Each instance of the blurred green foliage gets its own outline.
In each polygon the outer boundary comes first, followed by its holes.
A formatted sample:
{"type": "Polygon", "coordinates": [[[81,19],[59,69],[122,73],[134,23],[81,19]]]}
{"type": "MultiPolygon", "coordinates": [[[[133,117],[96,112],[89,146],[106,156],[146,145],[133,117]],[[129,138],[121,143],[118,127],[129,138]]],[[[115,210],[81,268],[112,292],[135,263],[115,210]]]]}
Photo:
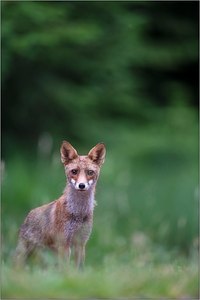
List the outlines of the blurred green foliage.
{"type": "MultiPolygon", "coordinates": [[[[3,137],[6,142],[3,146],[3,153],[6,154],[13,139],[20,144],[23,139],[33,144],[38,138],[42,132],[49,132],[59,137],[67,137],[87,145],[89,140],[93,142],[94,138],[89,136],[91,127],[99,128],[99,121],[103,125],[106,120],[123,124],[128,120],[133,124],[148,124],[156,119],[155,112],[150,113],[152,107],[173,105],[197,105],[198,99],[198,64],[198,5],[197,1],[175,2],[74,2],[22,1],[16,2],[2,1],[2,79],[3,101],[2,109],[3,123],[3,137]]],[[[98,130],[95,137],[95,143],[99,135],[98,130]]]]}
{"type": "MultiPolygon", "coordinates": [[[[198,38],[198,1],[140,1],[98,2],[2,1],[2,209],[2,251],[5,262],[9,261],[15,247],[19,225],[29,210],[57,198],[65,187],[65,179],[59,156],[59,147],[63,139],[69,140],[79,152],[85,154],[98,142],[106,142],[107,156],[97,188],[97,206],[95,210],[94,229],[87,250],[87,266],[97,268],[86,272],[85,278],[73,275],[68,288],[69,296],[74,295],[74,284],[78,284],[77,295],[111,297],[118,295],[129,297],[133,295],[180,297],[187,294],[197,296],[197,282],[192,284],[190,279],[196,278],[195,264],[198,253],[198,38]],[[115,287],[124,266],[126,270],[127,285],[115,287]],[[82,285],[84,280],[94,281],[94,291],[82,285]],[[152,278],[159,279],[157,274],[161,274],[160,287],[152,285],[152,278]],[[111,280],[103,289],[98,276],[111,280]],[[176,258],[183,259],[181,270],[177,269],[176,258]],[[184,267],[191,276],[183,277],[184,267]],[[172,278],[179,283],[175,288],[172,278]]],[[[15,274],[5,268],[4,296],[27,296],[28,291],[21,292],[21,281],[30,286],[29,279],[37,285],[38,270],[26,279],[23,272],[15,282],[15,274]]],[[[39,289],[31,290],[33,297],[37,290],[47,296],[48,285],[55,280],[54,292],[62,297],[67,285],[60,276],[55,277],[54,270],[39,289]]]]}

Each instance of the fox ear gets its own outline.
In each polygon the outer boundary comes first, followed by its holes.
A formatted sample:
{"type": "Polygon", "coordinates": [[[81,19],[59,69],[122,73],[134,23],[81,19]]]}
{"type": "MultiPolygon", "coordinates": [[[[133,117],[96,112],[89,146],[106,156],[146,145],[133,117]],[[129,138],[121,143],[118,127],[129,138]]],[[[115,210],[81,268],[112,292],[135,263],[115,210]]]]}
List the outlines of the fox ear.
{"type": "Polygon", "coordinates": [[[63,141],[60,151],[61,153],[61,159],[62,163],[66,165],[71,161],[77,158],[78,156],[77,152],[72,146],[69,142],[65,141],[63,141]]]}
{"type": "Polygon", "coordinates": [[[100,166],[104,163],[106,152],[105,145],[103,143],[99,143],[89,151],[88,156],[90,159],[98,165],[100,166]]]}

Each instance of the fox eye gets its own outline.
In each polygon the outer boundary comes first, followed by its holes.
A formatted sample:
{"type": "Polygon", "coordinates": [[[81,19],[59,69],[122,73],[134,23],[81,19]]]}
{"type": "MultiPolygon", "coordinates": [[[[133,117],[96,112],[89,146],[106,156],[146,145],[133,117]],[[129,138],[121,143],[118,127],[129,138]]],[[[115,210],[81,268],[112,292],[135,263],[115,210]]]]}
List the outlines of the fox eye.
{"type": "Polygon", "coordinates": [[[94,175],[95,172],[92,170],[87,170],[87,175],[91,176],[94,175]]]}
{"type": "Polygon", "coordinates": [[[71,172],[73,175],[77,175],[78,171],[77,169],[72,169],[71,172]]]}

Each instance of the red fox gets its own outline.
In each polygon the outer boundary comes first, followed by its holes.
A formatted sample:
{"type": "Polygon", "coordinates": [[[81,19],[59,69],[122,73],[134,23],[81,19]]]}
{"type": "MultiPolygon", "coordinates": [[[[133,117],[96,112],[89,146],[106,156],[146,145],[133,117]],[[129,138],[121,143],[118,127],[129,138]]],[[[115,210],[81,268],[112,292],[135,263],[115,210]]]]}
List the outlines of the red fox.
{"type": "Polygon", "coordinates": [[[38,248],[48,247],[58,252],[58,256],[63,259],[64,257],[69,262],[71,250],[74,246],[75,263],[77,267],[83,267],[85,256],[85,247],[91,233],[93,221],[93,213],[95,202],[94,198],[96,185],[99,175],[101,166],[104,162],[106,153],[105,145],[101,142],[90,150],[87,156],[79,156],[77,152],[68,141],[64,141],[60,149],[61,155],[61,160],[64,165],[67,184],[62,196],[57,200],[45,205],[41,206],[30,211],[20,229],[19,234],[19,239],[15,257],[15,262],[18,266],[23,265],[29,255],[38,248]]]}

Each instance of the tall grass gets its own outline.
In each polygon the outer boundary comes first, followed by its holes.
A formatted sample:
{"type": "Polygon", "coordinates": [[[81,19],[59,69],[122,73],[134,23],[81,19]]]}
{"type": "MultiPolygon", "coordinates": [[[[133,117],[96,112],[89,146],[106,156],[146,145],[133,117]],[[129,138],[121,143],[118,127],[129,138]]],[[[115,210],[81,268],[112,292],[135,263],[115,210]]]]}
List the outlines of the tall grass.
{"type": "Polygon", "coordinates": [[[37,298],[41,299],[52,298],[63,298],[67,299],[76,298],[120,298],[124,297],[137,298],[160,298],[164,297],[169,298],[181,298],[185,297],[198,298],[198,286],[197,265],[190,263],[189,265],[184,262],[158,263],[151,262],[152,253],[148,253],[149,262],[145,264],[143,260],[133,259],[127,263],[123,263],[113,259],[109,260],[107,259],[101,267],[87,266],[85,270],[81,273],[72,268],[65,272],[60,272],[56,269],[51,267],[47,269],[43,269],[36,267],[28,270],[18,271],[13,270],[7,266],[3,267],[3,282],[2,296],[6,298],[37,298]]]}

